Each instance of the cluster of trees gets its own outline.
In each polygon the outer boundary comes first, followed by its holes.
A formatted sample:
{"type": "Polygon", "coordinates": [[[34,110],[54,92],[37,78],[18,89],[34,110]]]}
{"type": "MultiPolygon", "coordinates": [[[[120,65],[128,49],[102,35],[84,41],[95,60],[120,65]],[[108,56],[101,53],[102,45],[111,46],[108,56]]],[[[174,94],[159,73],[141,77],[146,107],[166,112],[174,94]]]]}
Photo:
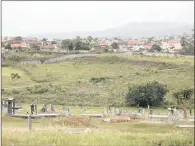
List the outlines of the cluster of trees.
{"type": "MultiPolygon", "coordinates": [[[[70,51],[75,50],[89,50],[93,48],[97,48],[101,46],[100,45],[98,41],[100,39],[96,38],[91,37],[93,36],[89,36],[86,38],[82,38],[79,36],[77,36],[76,39],[70,40],[72,39],[66,39],[62,41],[61,46],[62,49],[66,49],[70,51]]],[[[115,42],[111,44],[111,48],[113,49],[117,49],[119,48],[118,43],[115,43],[115,42]]]]}
{"type": "Polygon", "coordinates": [[[183,48],[182,52],[183,51],[182,53],[184,54],[188,54],[193,55],[194,53],[194,39],[187,39],[186,37],[182,37],[181,40],[181,45],[183,48]]]}
{"type": "MultiPolygon", "coordinates": [[[[148,105],[153,106],[160,106],[164,104],[164,100],[165,100],[164,96],[166,95],[168,91],[167,86],[157,82],[158,81],[153,81],[155,82],[151,82],[144,85],[142,85],[131,87],[126,95],[126,104],[130,106],[136,106],[147,107],[148,105]]],[[[188,88],[186,89],[180,90],[172,94],[173,98],[177,101],[175,106],[179,107],[179,108],[183,109],[184,113],[184,118],[187,118],[187,110],[193,102],[194,100],[193,93],[194,95],[194,90],[190,88],[188,88]]]]}
{"type": "Polygon", "coordinates": [[[5,47],[5,49],[12,50],[12,48],[10,44],[7,44],[5,47]]]}
{"type": "Polygon", "coordinates": [[[62,49],[66,49],[70,51],[75,50],[90,50],[92,47],[92,42],[93,40],[97,40],[98,39],[94,39],[90,36],[87,37],[87,39],[82,39],[78,36],[77,35],[76,39],[70,40],[72,39],[66,39],[62,41],[61,46],[62,49]]]}
{"type": "Polygon", "coordinates": [[[181,43],[182,49],[181,53],[182,53],[186,55],[194,55],[194,29],[192,29],[192,33],[193,32],[191,37],[189,38],[185,37],[185,36],[181,38],[180,43],[181,43]]]}
{"type": "Polygon", "coordinates": [[[155,44],[153,44],[150,51],[155,51],[159,52],[163,49],[159,46],[161,45],[155,44]]]}

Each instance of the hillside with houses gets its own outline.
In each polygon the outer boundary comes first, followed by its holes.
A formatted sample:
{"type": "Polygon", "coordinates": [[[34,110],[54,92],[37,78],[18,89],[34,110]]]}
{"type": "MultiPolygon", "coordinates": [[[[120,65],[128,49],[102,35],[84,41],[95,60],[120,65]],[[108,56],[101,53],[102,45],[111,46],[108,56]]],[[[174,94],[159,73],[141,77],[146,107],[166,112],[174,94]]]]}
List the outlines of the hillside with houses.
{"type": "Polygon", "coordinates": [[[193,46],[194,40],[194,34],[187,34],[185,33],[181,36],[169,36],[155,37],[143,38],[145,37],[139,38],[123,38],[119,37],[109,38],[94,38],[90,36],[86,37],[87,38],[82,38],[78,36],[73,39],[52,39],[50,40],[46,38],[30,38],[18,36],[14,37],[2,37],[2,53],[9,52],[22,52],[31,50],[36,51],[62,52],[79,51],[87,51],[85,52],[94,51],[98,51],[109,52],[107,51],[116,52],[157,52],[166,53],[191,54],[191,56],[194,52],[193,46]]]}

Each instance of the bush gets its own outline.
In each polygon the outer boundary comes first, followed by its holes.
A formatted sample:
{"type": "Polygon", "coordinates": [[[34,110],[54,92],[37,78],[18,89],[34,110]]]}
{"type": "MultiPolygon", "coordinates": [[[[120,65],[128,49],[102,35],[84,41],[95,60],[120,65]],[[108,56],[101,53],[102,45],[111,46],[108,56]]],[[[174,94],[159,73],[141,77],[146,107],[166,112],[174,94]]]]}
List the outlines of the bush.
{"type": "Polygon", "coordinates": [[[45,93],[49,91],[48,86],[42,87],[44,86],[39,85],[35,85],[33,88],[27,87],[26,90],[31,93],[34,94],[40,94],[45,93]]]}
{"type": "Polygon", "coordinates": [[[12,90],[12,93],[15,94],[19,94],[19,91],[15,90],[12,90]]]}
{"type": "Polygon", "coordinates": [[[104,82],[108,79],[110,78],[106,77],[94,78],[92,77],[90,81],[94,83],[104,82]]]}
{"type": "Polygon", "coordinates": [[[19,62],[21,59],[22,58],[16,55],[11,55],[13,56],[8,56],[7,58],[8,60],[13,61],[19,62]]]}
{"type": "Polygon", "coordinates": [[[108,52],[109,51],[106,47],[104,50],[104,52],[108,52]]]}
{"type": "Polygon", "coordinates": [[[2,63],[2,67],[8,67],[11,66],[7,63],[2,63]]]}
{"type": "Polygon", "coordinates": [[[20,79],[21,78],[19,74],[17,73],[11,73],[11,78],[14,79],[20,79]]]}
{"type": "Polygon", "coordinates": [[[166,85],[161,84],[155,81],[154,82],[148,83],[144,85],[135,86],[131,88],[129,88],[129,90],[126,96],[126,104],[131,106],[135,106],[140,105],[138,106],[146,107],[148,105],[153,106],[157,106],[162,105],[163,101],[164,101],[164,97],[168,91],[166,85]]]}

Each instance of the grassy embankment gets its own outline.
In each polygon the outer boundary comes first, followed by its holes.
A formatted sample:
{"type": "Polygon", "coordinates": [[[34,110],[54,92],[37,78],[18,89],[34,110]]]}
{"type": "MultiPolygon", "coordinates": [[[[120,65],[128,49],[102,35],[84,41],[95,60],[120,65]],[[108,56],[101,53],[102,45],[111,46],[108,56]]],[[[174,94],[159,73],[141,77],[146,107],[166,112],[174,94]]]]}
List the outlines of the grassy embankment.
{"type": "Polygon", "coordinates": [[[114,105],[118,104],[123,107],[125,103],[124,98],[129,86],[137,85],[149,82],[154,80],[167,85],[169,92],[165,97],[169,102],[173,102],[172,97],[172,92],[189,87],[193,87],[194,75],[193,58],[179,58],[157,57],[128,56],[116,55],[103,55],[101,54],[96,57],[88,57],[60,63],[50,64],[31,65],[15,67],[2,67],[2,84],[4,89],[3,93],[3,97],[15,97],[18,102],[27,102],[29,103],[38,98],[40,102],[59,104],[76,105],[82,104],[85,105],[97,106],[114,105]],[[21,77],[21,79],[11,79],[11,73],[18,73],[21,77]]]}

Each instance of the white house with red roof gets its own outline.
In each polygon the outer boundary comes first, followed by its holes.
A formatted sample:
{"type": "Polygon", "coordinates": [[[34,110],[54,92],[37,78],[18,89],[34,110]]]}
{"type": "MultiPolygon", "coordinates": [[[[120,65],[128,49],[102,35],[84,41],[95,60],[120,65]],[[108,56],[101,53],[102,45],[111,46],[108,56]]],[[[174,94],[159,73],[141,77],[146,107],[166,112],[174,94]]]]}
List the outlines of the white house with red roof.
{"type": "Polygon", "coordinates": [[[144,44],[143,47],[143,48],[148,50],[151,49],[152,45],[151,43],[146,43],[148,44],[144,44]]]}
{"type": "Polygon", "coordinates": [[[142,45],[144,43],[142,41],[138,40],[129,40],[128,42],[128,46],[134,47],[132,46],[142,45]]]}
{"type": "Polygon", "coordinates": [[[111,46],[112,43],[110,41],[106,40],[102,40],[98,43],[101,45],[99,46],[103,48],[107,46],[111,46]]]}
{"type": "Polygon", "coordinates": [[[164,50],[166,50],[170,52],[174,52],[175,51],[183,49],[182,48],[181,44],[179,40],[170,40],[162,42],[161,48],[164,50]]]}

